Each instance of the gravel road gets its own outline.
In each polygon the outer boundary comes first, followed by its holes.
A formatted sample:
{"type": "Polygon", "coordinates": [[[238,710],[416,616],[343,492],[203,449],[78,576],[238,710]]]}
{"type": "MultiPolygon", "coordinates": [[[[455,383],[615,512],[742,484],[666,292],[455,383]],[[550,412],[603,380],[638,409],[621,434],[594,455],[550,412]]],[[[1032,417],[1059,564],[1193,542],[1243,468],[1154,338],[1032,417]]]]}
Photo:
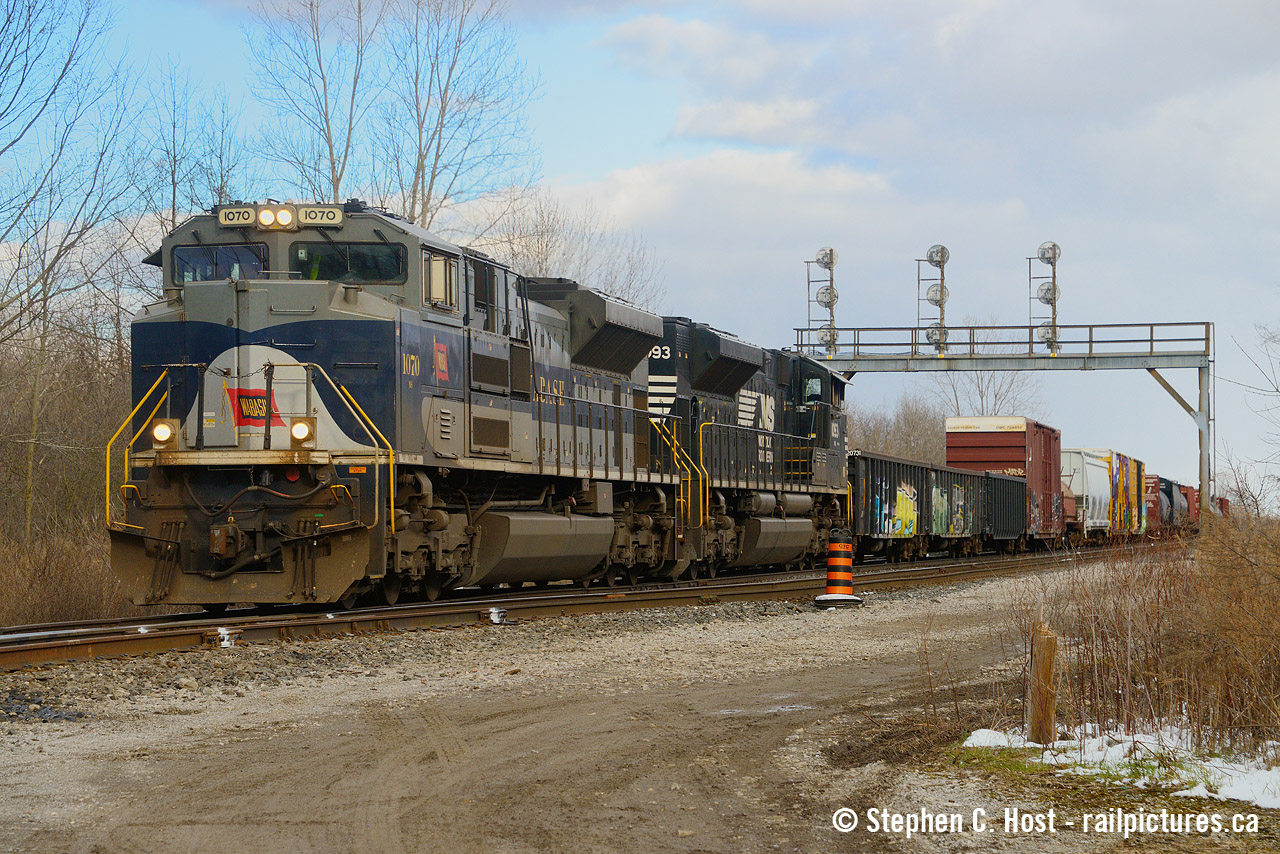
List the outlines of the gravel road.
{"type": "MultiPolygon", "coordinates": [[[[939,850],[937,842],[834,833],[831,811],[853,798],[882,798],[909,810],[928,802],[984,803],[990,796],[955,781],[878,767],[836,770],[824,758],[824,749],[857,731],[858,718],[920,701],[922,639],[932,659],[969,675],[990,671],[1012,655],[1006,602],[1034,581],[1012,580],[869,596],[866,608],[823,612],[807,604],[757,603],[666,609],[473,628],[274,644],[65,665],[0,678],[0,850],[128,852],[233,851],[343,852],[500,851],[504,852],[939,850]]],[[[981,841],[1009,851],[1082,850],[1075,844],[1011,838],[981,841]]],[[[962,837],[945,841],[950,850],[967,850],[980,841],[962,837]]]]}

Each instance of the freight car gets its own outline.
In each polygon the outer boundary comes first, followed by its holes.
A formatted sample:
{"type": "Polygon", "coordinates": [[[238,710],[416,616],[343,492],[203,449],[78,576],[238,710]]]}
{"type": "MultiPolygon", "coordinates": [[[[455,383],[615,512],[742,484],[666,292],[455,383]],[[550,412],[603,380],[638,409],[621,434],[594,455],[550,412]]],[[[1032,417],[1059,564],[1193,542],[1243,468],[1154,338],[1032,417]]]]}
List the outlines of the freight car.
{"type": "Polygon", "coordinates": [[[1147,473],[1144,478],[1144,500],[1146,505],[1147,523],[1147,535],[1154,539],[1166,538],[1185,533],[1191,526],[1186,497],[1179,484],[1167,478],[1147,473]]]}
{"type": "Polygon", "coordinates": [[[801,354],[760,349],[699,323],[658,316],[568,280],[530,278],[387,213],[351,200],[345,204],[229,204],[190,218],[175,228],[147,262],[162,268],[164,298],[141,309],[132,322],[134,410],[111,443],[124,448],[123,473],[108,460],[106,511],[115,571],[138,604],[343,603],[368,595],[388,603],[410,593],[431,599],[449,587],[571,580],[583,583],[714,573],[722,568],[757,564],[806,565],[824,551],[828,530],[842,520],[847,484],[841,377],[801,354]]]}
{"type": "Polygon", "coordinates": [[[1111,490],[1106,457],[1088,449],[1063,449],[1061,453],[1061,467],[1064,489],[1073,498],[1074,512],[1066,521],[1069,543],[1075,547],[1090,541],[1100,541],[1109,538],[1111,490]]]}
{"type": "Polygon", "coordinates": [[[1064,471],[1067,460],[1086,459],[1089,466],[1098,465],[1097,475],[1102,475],[1100,464],[1105,463],[1107,506],[1107,525],[1105,535],[1111,539],[1128,539],[1145,535],[1147,528],[1147,514],[1145,466],[1142,461],[1111,449],[1085,448],[1081,449],[1068,449],[1064,454],[1064,471]]]}
{"type": "Polygon", "coordinates": [[[968,470],[995,472],[1026,479],[1025,521],[1020,545],[1038,545],[1054,547],[1063,543],[1067,534],[1061,478],[1061,433],[1056,429],[1029,418],[1000,416],[996,417],[947,417],[946,422],[946,451],[947,465],[968,470]]]}
{"type": "Polygon", "coordinates": [[[974,554],[985,549],[1007,549],[1025,535],[1026,480],[996,473],[971,471],[856,450],[849,456],[849,525],[857,561],[873,554],[883,555],[890,562],[913,559],[944,550],[953,556],[974,554]]]}

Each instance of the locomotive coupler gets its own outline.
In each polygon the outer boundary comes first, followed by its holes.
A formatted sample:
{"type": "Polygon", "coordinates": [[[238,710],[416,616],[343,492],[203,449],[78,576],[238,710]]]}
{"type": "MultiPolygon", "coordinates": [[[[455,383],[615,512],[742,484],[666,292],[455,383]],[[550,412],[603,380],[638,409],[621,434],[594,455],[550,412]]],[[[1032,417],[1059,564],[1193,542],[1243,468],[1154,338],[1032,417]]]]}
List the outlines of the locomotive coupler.
{"type": "Polygon", "coordinates": [[[248,536],[235,523],[233,519],[229,519],[228,523],[210,526],[209,535],[209,550],[211,555],[216,558],[229,559],[233,558],[248,548],[248,536]]]}

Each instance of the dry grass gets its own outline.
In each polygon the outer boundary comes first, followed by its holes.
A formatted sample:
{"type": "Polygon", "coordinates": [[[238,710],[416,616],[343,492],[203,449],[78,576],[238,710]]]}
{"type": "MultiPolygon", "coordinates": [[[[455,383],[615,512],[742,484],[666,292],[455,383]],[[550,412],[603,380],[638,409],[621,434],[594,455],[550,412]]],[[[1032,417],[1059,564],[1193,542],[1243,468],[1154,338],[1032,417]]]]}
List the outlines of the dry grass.
{"type": "Polygon", "coordinates": [[[1033,625],[1042,617],[1060,636],[1059,722],[1069,726],[1089,723],[1129,731],[1175,725],[1189,731],[1205,751],[1253,749],[1280,738],[1280,523],[1256,517],[1212,520],[1192,549],[1171,548],[1136,553],[1130,558],[1087,567],[1070,575],[1067,583],[1043,589],[1014,603],[1015,623],[1027,649],[1033,625]]]}
{"type": "Polygon", "coordinates": [[[6,626],[32,623],[109,617],[143,613],[122,595],[119,584],[110,570],[108,537],[100,520],[86,519],[35,539],[27,546],[0,536],[0,582],[0,625],[6,626]]]}

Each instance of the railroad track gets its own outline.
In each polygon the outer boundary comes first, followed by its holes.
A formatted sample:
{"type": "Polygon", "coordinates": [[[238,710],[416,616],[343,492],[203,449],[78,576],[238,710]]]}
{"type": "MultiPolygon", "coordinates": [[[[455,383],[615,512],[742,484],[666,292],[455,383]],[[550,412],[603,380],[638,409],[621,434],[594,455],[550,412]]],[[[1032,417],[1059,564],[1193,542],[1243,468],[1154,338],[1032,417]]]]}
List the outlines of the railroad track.
{"type": "MultiPolygon", "coordinates": [[[[555,588],[533,591],[516,590],[438,601],[350,611],[292,611],[280,612],[232,611],[216,616],[201,613],[22,626],[0,629],[0,670],[97,657],[145,654],[202,647],[229,647],[243,643],[420,629],[656,607],[756,600],[809,598],[825,589],[825,571],[816,571],[647,585],[634,588],[555,588]]],[[[901,568],[888,564],[854,574],[854,590],[863,591],[927,584],[952,583],[1001,575],[1054,569],[1070,563],[1092,562],[1134,552],[1131,546],[1035,554],[1008,558],[986,557],[943,563],[916,564],[901,568]]]]}

